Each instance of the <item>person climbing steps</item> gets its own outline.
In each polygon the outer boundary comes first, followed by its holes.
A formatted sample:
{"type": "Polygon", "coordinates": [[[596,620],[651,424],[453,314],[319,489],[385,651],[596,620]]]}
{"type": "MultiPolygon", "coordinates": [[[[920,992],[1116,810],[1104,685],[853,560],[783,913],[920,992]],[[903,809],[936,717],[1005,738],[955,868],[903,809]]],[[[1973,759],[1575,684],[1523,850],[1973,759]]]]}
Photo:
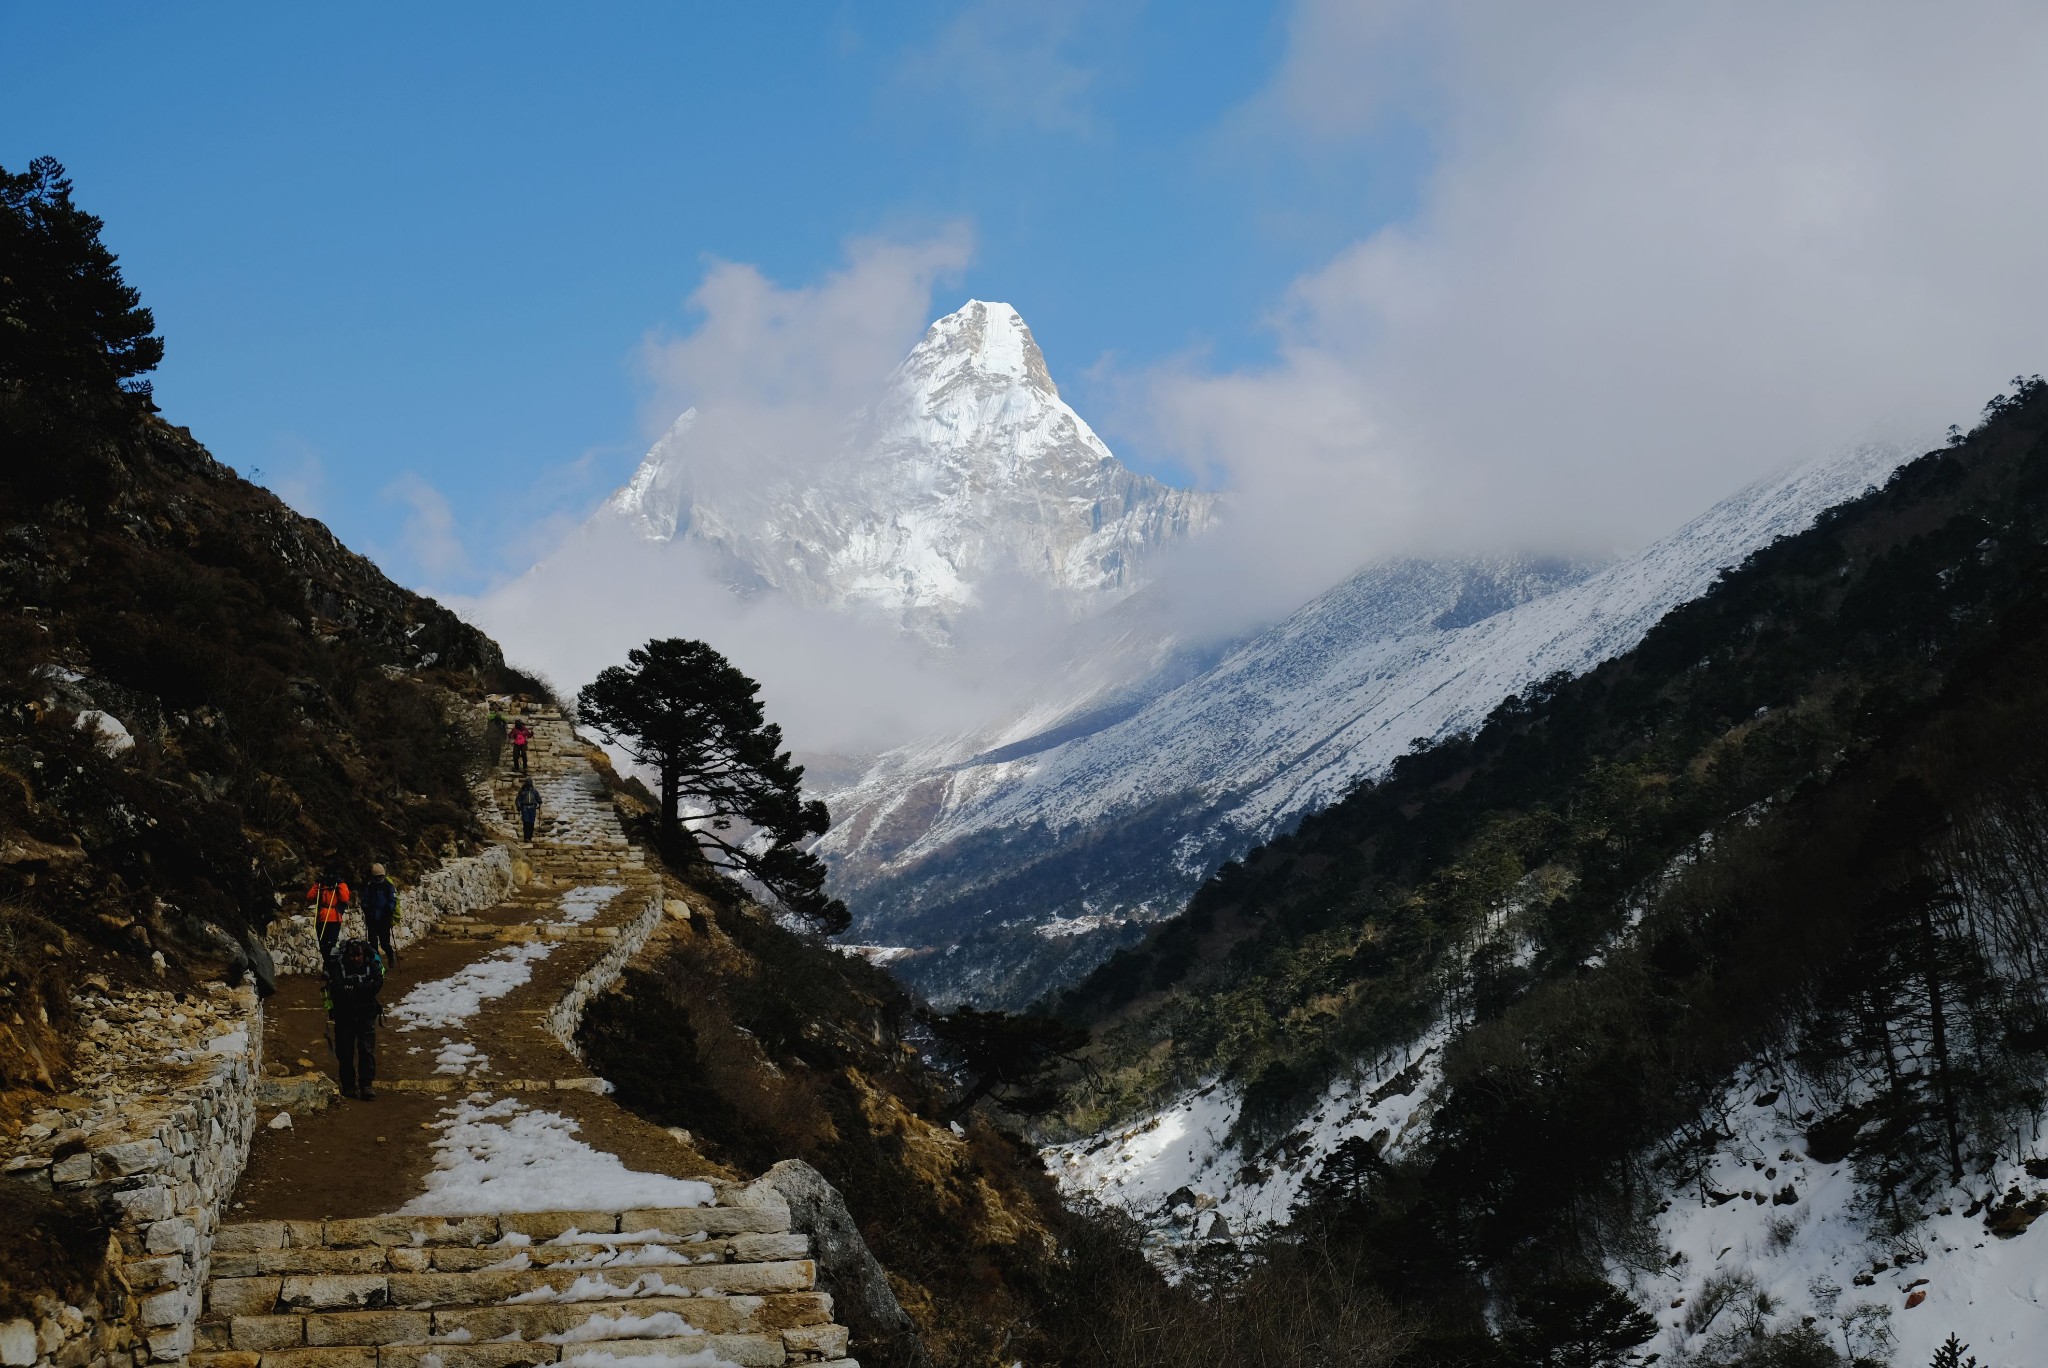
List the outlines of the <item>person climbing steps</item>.
{"type": "Polygon", "coordinates": [[[383,970],[368,941],[350,937],[325,962],[324,1002],[333,1030],[333,1047],[337,1059],[342,1095],[364,1101],[374,1100],[373,1082],[376,1074],[375,1030],[382,1007],[379,998],[384,979],[383,970]]]}
{"type": "Polygon", "coordinates": [[[525,841],[531,844],[536,823],[542,804],[542,800],[531,779],[527,777],[516,794],[515,806],[521,820],[525,841]]]}
{"type": "Polygon", "coordinates": [[[373,863],[369,878],[361,891],[361,903],[367,936],[372,949],[380,955],[387,972],[397,967],[397,958],[393,939],[394,929],[400,914],[399,894],[382,863],[373,863]]]}
{"type": "Polygon", "coordinates": [[[512,768],[515,773],[526,774],[528,765],[527,749],[532,733],[526,721],[522,718],[513,724],[510,735],[512,754],[512,768]]]}

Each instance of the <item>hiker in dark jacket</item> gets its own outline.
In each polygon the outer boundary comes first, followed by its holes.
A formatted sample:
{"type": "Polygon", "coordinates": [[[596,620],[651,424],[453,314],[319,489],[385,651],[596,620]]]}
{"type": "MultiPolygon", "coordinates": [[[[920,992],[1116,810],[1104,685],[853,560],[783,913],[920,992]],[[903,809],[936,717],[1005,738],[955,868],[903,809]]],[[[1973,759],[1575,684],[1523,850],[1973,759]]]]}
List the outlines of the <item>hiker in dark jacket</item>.
{"type": "Polygon", "coordinates": [[[531,843],[537,818],[543,802],[530,777],[524,781],[515,798],[515,805],[521,820],[526,842],[531,843]]]}
{"type": "Polygon", "coordinates": [[[507,735],[507,723],[504,715],[497,704],[493,702],[489,706],[485,729],[485,739],[489,762],[494,769],[500,762],[507,735]]]}
{"type": "Polygon", "coordinates": [[[384,864],[372,863],[370,877],[359,891],[359,905],[363,912],[368,939],[372,947],[381,957],[386,972],[395,969],[398,963],[392,934],[399,915],[399,892],[387,876],[384,864]]]}
{"type": "Polygon", "coordinates": [[[326,960],[324,1001],[333,1026],[333,1046],[337,1057],[342,1095],[366,1101],[375,1100],[372,1085],[375,1075],[375,1029],[382,1007],[378,999],[384,980],[383,971],[367,940],[349,938],[326,960]]]}

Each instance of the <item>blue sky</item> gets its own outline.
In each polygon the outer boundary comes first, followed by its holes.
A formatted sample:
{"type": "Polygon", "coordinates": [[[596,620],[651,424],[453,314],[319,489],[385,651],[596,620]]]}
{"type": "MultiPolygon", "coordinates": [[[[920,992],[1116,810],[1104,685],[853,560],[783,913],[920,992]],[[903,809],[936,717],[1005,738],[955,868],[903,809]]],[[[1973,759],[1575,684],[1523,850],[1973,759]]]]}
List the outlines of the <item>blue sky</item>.
{"type": "Polygon", "coordinates": [[[2048,163],[2048,8],[2002,0],[1732,0],[1711,6],[1571,0],[1275,0],[1274,4],[903,0],[872,5],[0,5],[0,164],[56,154],[157,314],[170,347],[158,386],[165,413],[418,587],[473,598],[542,558],[565,525],[628,475],[655,423],[715,384],[818,402],[849,301],[885,320],[865,352],[908,345],[919,321],[977,295],[1020,307],[1067,394],[1131,464],[1230,492],[1230,513],[1203,553],[1242,621],[1271,620],[1373,557],[1409,552],[1626,549],[1668,532],[1750,479],[1881,430],[1915,441],[1968,422],[2012,374],[2048,370],[2048,179],[2014,171],[2048,163]]]}
{"type": "Polygon", "coordinates": [[[1134,463],[1170,471],[1171,445],[1118,429],[1110,371],[1120,375],[1179,356],[1217,367],[1259,363],[1274,347],[1267,320],[1294,279],[1377,226],[1411,213],[1429,147],[1419,122],[1381,119],[1356,136],[1307,145],[1269,136],[1255,110],[1289,42],[1284,10],[1240,3],[1110,3],[1083,5],[780,5],[10,6],[0,11],[0,45],[18,54],[0,91],[0,164],[57,155],[155,313],[170,348],[156,385],[163,410],[245,473],[253,470],[409,581],[463,592],[532,563],[535,526],[583,507],[625,478],[643,447],[649,400],[636,358],[649,331],[688,329],[684,303],[714,259],[751,263],[780,285],[802,286],[839,266],[850,238],[914,237],[966,225],[972,262],[932,299],[938,312],[971,295],[1011,300],[1033,325],[1064,388],[1134,463]],[[445,496],[446,525],[420,526],[419,488],[445,496]]]}

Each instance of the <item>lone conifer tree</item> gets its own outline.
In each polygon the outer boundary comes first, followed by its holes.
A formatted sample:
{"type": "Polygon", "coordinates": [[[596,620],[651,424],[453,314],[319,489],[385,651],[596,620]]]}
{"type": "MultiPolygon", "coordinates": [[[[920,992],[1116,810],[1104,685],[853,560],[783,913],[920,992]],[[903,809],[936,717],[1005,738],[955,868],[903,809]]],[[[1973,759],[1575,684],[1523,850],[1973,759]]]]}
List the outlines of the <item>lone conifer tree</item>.
{"type": "Polygon", "coordinates": [[[34,159],[24,173],[11,173],[0,166],[0,384],[108,391],[118,386],[146,396],[150,388],[139,377],[159,364],[165,351],[150,310],[141,306],[138,292],[123,280],[114,255],[100,242],[103,221],[72,204],[72,187],[60,163],[48,156],[34,159]]]}
{"type": "Polygon", "coordinates": [[[830,826],[825,804],[801,797],[802,770],[783,749],[779,726],[765,722],[757,684],[704,642],[672,638],[655,640],[628,652],[628,665],[609,667],[578,694],[578,718],[660,775],[661,829],[666,842],[688,836],[711,864],[752,877],[787,908],[832,934],[851,922],[843,903],[823,894],[824,865],[799,844],[830,826]],[[693,810],[687,828],[680,812],[687,796],[693,810]],[[736,820],[747,829],[733,832],[736,820]]]}

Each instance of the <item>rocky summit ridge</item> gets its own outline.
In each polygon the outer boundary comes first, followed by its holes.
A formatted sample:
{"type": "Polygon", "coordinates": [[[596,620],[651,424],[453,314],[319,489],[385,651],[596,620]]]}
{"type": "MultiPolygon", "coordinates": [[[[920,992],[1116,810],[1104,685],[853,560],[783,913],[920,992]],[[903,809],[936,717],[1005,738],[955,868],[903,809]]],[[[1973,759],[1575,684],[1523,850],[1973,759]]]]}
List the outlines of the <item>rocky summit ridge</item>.
{"type": "Polygon", "coordinates": [[[1159,551],[1205,529],[1216,519],[1218,495],[1175,488],[1127,468],[1061,396],[1027,323],[1009,304],[973,300],[936,322],[890,376],[875,399],[845,421],[831,453],[735,450],[732,439],[692,409],[680,416],[593,520],[654,542],[692,542],[712,555],[725,581],[742,594],[776,591],[805,606],[880,615],[942,642],[959,614],[1018,593],[1043,594],[1071,618],[1089,617],[1142,585],[1147,564],[1159,551]]]}

